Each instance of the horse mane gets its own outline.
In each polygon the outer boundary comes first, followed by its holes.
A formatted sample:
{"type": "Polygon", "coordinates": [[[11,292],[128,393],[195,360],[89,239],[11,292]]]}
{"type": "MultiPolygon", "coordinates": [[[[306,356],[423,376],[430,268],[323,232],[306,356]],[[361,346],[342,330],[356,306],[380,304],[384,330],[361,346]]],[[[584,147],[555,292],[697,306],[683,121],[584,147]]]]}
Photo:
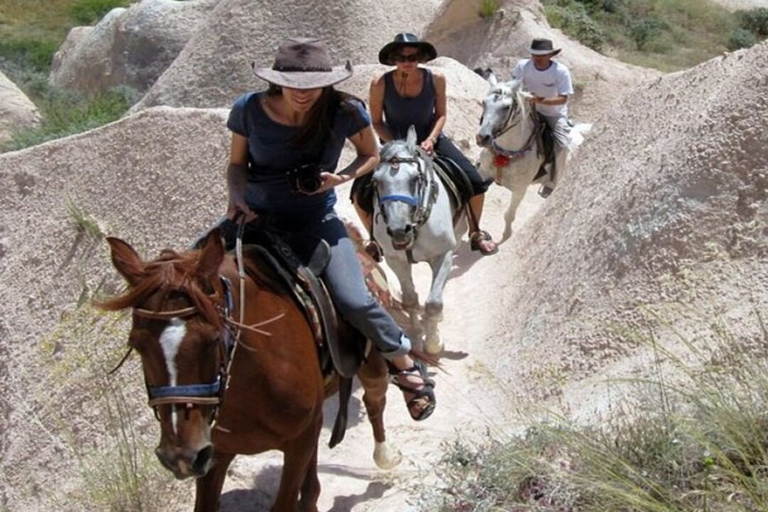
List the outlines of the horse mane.
{"type": "Polygon", "coordinates": [[[161,301],[165,301],[172,293],[184,293],[189,297],[193,304],[208,322],[218,327],[222,327],[222,319],[209,297],[213,290],[202,290],[200,280],[195,278],[195,272],[201,251],[195,250],[181,253],[168,249],[164,249],[156,260],[144,264],[142,277],[137,284],[118,296],[95,302],[96,307],[109,311],[117,311],[137,306],[145,302],[151,296],[162,291],[161,301]]]}
{"type": "Polygon", "coordinates": [[[393,140],[384,144],[380,151],[380,156],[382,163],[396,156],[400,150],[404,150],[411,154],[414,154],[424,160],[427,165],[428,166],[432,164],[432,156],[425,151],[418,144],[411,145],[405,140],[402,139],[398,140],[393,140]]]}

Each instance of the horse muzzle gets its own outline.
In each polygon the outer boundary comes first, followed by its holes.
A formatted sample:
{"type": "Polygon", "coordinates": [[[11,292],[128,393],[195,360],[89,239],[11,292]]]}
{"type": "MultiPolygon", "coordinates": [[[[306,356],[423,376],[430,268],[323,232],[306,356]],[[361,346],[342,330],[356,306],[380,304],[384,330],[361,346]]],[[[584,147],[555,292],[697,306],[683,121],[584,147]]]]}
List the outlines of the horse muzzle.
{"type": "Polygon", "coordinates": [[[415,231],[411,226],[407,226],[406,229],[400,230],[393,230],[389,229],[387,230],[393,249],[400,251],[410,249],[413,245],[415,241],[415,231]]]}
{"type": "Polygon", "coordinates": [[[155,453],[163,467],[172,472],[176,479],[182,480],[191,477],[198,478],[206,475],[211,466],[214,446],[210,443],[207,443],[199,449],[179,448],[175,447],[165,448],[160,446],[155,449],[155,453]]]}
{"type": "Polygon", "coordinates": [[[489,135],[486,135],[479,133],[477,134],[476,135],[476,144],[481,147],[486,148],[490,146],[493,139],[493,137],[489,135]]]}

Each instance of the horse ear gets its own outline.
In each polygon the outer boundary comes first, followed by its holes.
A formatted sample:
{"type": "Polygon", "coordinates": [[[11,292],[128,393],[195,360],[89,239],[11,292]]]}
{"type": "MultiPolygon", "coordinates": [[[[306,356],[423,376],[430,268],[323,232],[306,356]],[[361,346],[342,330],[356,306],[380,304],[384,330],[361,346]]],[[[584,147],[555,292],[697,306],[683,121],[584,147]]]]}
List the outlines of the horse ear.
{"type": "Polygon", "coordinates": [[[488,82],[490,83],[491,87],[495,87],[498,83],[498,81],[494,73],[492,72],[490,72],[487,78],[488,82]]]}
{"type": "Polygon", "coordinates": [[[127,281],[131,287],[135,286],[144,274],[144,263],[141,259],[136,251],[127,243],[120,239],[108,236],[107,241],[110,247],[112,263],[116,269],[127,281]]]}
{"type": "Polygon", "coordinates": [[[220,228],[216,228],[211,231],[203,241],[201,253],[197,267],[197,274],[203,279],[208,280],[217,275],[225,254],[222,238],[222,232],[220,228]]]}
{"type": "Polygon", "coordinates": [[[415,146],[417,141],[417,134],[414,125],[410,125],[409,129],[408,129],[406,141],[409,146],[415,146]]]}

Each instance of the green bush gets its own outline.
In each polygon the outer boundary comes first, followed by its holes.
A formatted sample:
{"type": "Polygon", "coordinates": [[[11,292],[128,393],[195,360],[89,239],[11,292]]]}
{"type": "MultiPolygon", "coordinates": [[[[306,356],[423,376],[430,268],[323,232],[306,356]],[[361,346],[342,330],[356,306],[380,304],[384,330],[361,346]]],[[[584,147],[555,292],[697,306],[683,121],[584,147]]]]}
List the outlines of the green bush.
{"type": "Polygon", "coordinates": [[[752,33],[761,38],[768,37],[768,8],[756,8],[751,10],[743,10],[737,11],[736,15],[739,20],[740,27],[751,32],[752,33]]]}
{"type": "Polygon", "coordinates": [[[755,35],[751,32],[743,28],[739,27],[732,31],[728,41],[728,47],[731,52],[742,48],[748,48],[756,44],[758,41],[755,35]]]}
{"type": "Polygon", "coordinates": [[[635,43],[638,50],[644,50],[652,39],[658,37],[661,33],[661,24],[657,19],[648,17],[650,18],[644,18],[630,24],[629,31],[631,38],[635,43]]]}
{"type": "Polygon", "coordinates": [[[587,8],[581,3],[558,1],[553,4],[548,5],[545,10],[547,18],[551,25],[556,28],[560,28],[566,34],[578,40],[583,44],[599,52],[605,42],[605,37],[599,25],[591,18],[587,12],[587,8]]]}
{"type": "Polygon", "coordinates": [[[130,2],[126,0],[76,0],[70,7],[70,17],[79,23],[86,25],[90,25],[95,24],[99,21],[110,11],[114,8],[127,6],[130,2]]]}

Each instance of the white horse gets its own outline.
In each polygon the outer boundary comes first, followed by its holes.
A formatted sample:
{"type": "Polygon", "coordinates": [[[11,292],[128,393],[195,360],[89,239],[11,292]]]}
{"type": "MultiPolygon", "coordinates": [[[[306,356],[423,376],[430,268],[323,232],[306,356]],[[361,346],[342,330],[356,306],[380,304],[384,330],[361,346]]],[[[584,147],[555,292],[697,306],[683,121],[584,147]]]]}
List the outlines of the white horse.
{"type": "MultiPolygon", "coordinates": [[[[492,72],[488,77],[490,89],[483,103],[483,111],[480,128],[476,136],[476,143],[482,147],[479,168],[481,173],[512,192],[511,200],[504,215],[505,225],[502,241],[507,240],[511,235],[511,226],[515,218],[516,211],[524,197],[529,185],[540,181],[543,177],[536,178],[545,158],[537,143],[536,114],[530,103],[531,94],[523,90],[521,81],[498,82],[492,72]]],[[[569,159],[574,149],[583,142],[583,134],[591,130],[591,124],[583,123],[571,127],[571,141],[568,155],[569,159]]]]}
{"type": "Polygon", "coordinates": [[[453,253],[466,228],[466,222],[454,223],[460,204],[439,178],[433,160],[416,143],[417,138],[415,129],[410,127],[406,140],[391,141],[381,148],[381,162],[373,172],[374,202],[373,234],[383,251],[386,262],[399,280],[402,292],[402,305],[409,317],[414,330],[419,330],[419,298],[414,285],[412,274],[412,263],[427,262],[432,269],[432,281],[430,291],[424,306],[425,314],[424,323],[425,341],[424,348],[428,353],[437,354],[443,350],[443,343],[439,336],[438,323],[442,320],[443,302],[443,292],[451,270],[453,253]]]}

